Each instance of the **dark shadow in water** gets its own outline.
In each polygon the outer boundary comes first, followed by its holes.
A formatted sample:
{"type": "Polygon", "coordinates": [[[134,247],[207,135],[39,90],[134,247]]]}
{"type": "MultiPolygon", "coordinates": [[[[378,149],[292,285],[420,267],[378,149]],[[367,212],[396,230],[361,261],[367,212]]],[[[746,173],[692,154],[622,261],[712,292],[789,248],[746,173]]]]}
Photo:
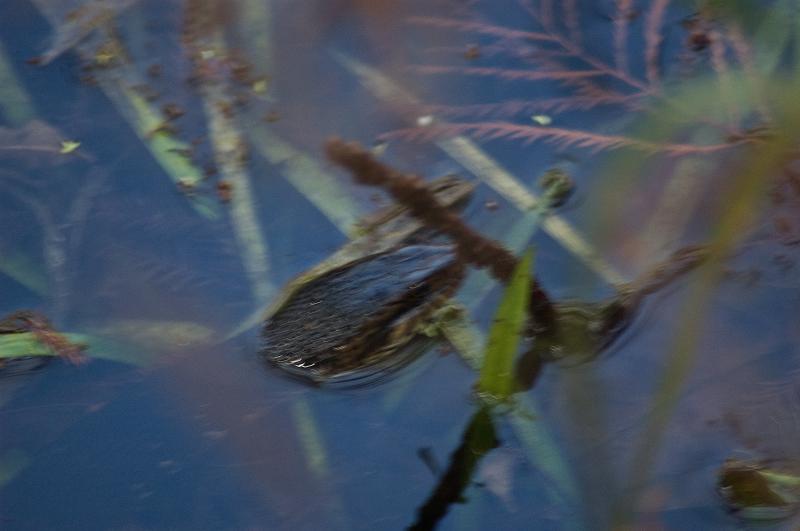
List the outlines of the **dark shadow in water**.
{"type": "MultiPolygon", "coordinates": [[[[618,297],[606,303],[559,303],[554,306],[556,321],[546,332],[537,336],[531,348],[516,361],[515,376],[519,393],[533,388],[547,362],[558,361],[552,354],[560,351],[561,361],[571,364],[585,363],[603,352],[627,329],[644,299],[696,267],[707,257],[707,250],[701,246],[681,248],[669,258],[621,289],[618,297]]],[[[490,451],[499,445],[493,423],[491,406],[484,404],[474,414],[462,436],[461,443],[451,456],[449,465],[433,492],[417,512],[417,521],[407,529],[414,530],[434,529],[447,513],[451,505],[463,501],[462,494],[469,484],[480,460],[490,451]]],[[[427,464],[426,455],[420,455],[427,464]]]]}
{"type": "Polygon", "coordinates": [[[469,484],[480,460],[490,451],[499,445],[489,407],[484,405],[474,414],[462,436],[462,441],[458,448],[452,453],[449,464],[440,481],[428,499],[418,510],[416,520],[408,529],[417,531],[434,529],[449,510],[450,505],[463,501],[463,493],[469,484]]]}

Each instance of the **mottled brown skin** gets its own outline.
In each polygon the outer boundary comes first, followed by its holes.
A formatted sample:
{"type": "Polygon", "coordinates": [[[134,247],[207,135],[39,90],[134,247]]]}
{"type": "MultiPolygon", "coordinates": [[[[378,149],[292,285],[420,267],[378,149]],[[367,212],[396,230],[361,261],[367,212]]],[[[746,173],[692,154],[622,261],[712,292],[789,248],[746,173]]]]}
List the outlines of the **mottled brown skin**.
{"type": "MultiPolygon", "coordinates": [[[[426,229],[400,206],[392,205],[360,222],[359,236],[322,262],[291,281],[276,298],[266,315],[262,335],[264,341],[262,353],[273,365],[317,383],[330,383],[344,379],[362,380],[411,360],[414,349],[402,349],[416,336],[419,329],[432,321],[431,314],[447,302],[461,282],[463,271],[452,246],[448,244],[432,244],[433,241],[445,242],[444,238],[426,229]]],[[[427,184],[443,206],[455,209],[465,205],[475,186],[454,176],[445,176],[427,184]]]]}
{"type": "Polygon", "coordinates": [[[450,245],[411,245],[397,247],[333,270],[305,284],[266,322],[262,332],[264,343],[263,353],[272,363],[290,372],[318,382],[380,370],[392,362],[399,349],[415,336],[417,327],[449,298],[461,282],[462,270],[450,245]]]}

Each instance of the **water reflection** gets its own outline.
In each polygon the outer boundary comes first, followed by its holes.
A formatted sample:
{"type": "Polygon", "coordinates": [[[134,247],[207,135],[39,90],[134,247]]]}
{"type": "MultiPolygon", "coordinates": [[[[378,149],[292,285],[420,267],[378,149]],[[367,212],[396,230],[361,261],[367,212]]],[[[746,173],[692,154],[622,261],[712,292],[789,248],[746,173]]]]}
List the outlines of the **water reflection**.
{"type": "MultiPolygon", "coordinates": [[[[576,2],[265,2],[204,2],[7,0],[0,5],[0,189],[0,316],[29,307],[49,317],[56,330],[89,338],[91,363],[77,368],[60,361],[0,374],[0,518],[7,529],[363,529],[438,526],[442,529],[605,528],[613,519],[613,499],[640,499],[632,519],[642,526],[723,529],[736,525],[715,495],[718,467],[737,447],[750,446],[764,458],[794,459],[794,390],[758,395],[759,382],[791,380],[796,369],[795,182],[791,166],[771,201],[776,214],[761,218],[745,251],[729,259],[720,290],[714,294],[695,369],[686,381],[648,484],[628,484],[630,459],[655,402],[651,399],[681,312],[682,282],[640,304],[641,315],[603,358],[578,367],[519,363],[533,389],[520,395],[524,414],[494,420],[472,400],[473,364],[482,351],[480,333],[446,356],[434,351],[382,386],[341,392],[308,388],[263,367],[256,331],[246,324],[292,277],[325,260],[349,239],[356,221],[382,201],[332,170],[320,153],[323,140],[334,134],[383,148],[381,157],[404,170],[432,177],[456,172],[483,181],[463,216],[473,228],[518,250],[529,244],[543,216],[533,208],[536,176],[564,160],[546,144],[519,145],[514,138],[544,138],[570,148],[570,167],[585,204],[545,219],[545,232],[535,236],[537,274],[556,299],[604,300],[621,279],[634,278],[674,250],[714,232],[713,208],[733,171],[716,172],[713,154],[767,138],[750,128],[751,117],[775,114],[763,99],[739,114],[695,113],[675,138],[635,138],[629,121],[683,78],[740,63],[745,71],[752,35],[701,12],[685,28],[677,22],[691,14],[679,3],[654,2],[638,11],[576,2]],[[623,146],[640,152],[705,153],[682,161],[654,156],[647,163],[600,174],[605,157],[593,150],[623,146]],[[418,125],[446,126],[444,119],[459,123],[455,138],[433,138],[434,129],[413,131],[434,141],[424,144],[380,140],[381,134],[418,125]],[[433,474],[416,455],[422,447],[441,465],[433,474]],[[734,436],[719,418],[738,418],[734,436]],[[597,73],[598,63],[611,70],[610,79],[597,73]],[[506,70],[502,81],[486,74],[506,70]],[[612,218],[626,227],[609,229],[612,218]]],[[[460,292],[480,330],[487,330],[499,292],[477,272],[460,292]]],[[[769,49],[756,48],[760,66],[771,63],[769,49]]],[[[719,101],[732,110],[737,98],[711,97],[719,101]]],[[[709,83],[725,89],[725,76],[709,83]]],[[[680,106],[669,116],[684,119],[680,106]]]]}

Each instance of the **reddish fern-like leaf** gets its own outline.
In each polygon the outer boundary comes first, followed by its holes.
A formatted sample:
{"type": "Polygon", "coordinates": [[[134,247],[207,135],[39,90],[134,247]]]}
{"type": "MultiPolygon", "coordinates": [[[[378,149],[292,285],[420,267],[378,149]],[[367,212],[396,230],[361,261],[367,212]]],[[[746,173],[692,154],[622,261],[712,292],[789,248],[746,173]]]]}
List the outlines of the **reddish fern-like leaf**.
{"type": "Polygon", "coordinates": [[[530,0],[518,0],[518,3],[531,15],[532,19],[539,21],[548,32],[552,32],[554,29],[554,10],[552,0],[541,0],[539,3],[539,10],[535,8],[530,0]]]}
{"type": "Polygon", "coordinates": [[[520,30],[486,23],[438,17],[409,17],[408,21],[414,24],[438,28],[445,28],[465,32],[491,36],[507,39],[514,39],[536,41],[554,41],[553,37],[545,33],[520,30]]]}
{"type": "Polygon", "coordinates": [[[590,67],[600,72],[625,83],[631,87],[643,91],[649,91],[648,85],[638,80],[620,69],[610,65],[598,58],[585,52],[576,44],[557,33],[551,34],[553,38],[569,56],[584,62],[590,67]]]}
{"type": "Polygon", "coordinates": [[[562,149],[571,148],[587,149],[592,153],[623,148],[629,148],[648,154],[661,153],[672,156],[707,154],[727,149],[735,144],[722,144],[698,145],[675,143],[660,144],[618,135],[606,135],[561,128],[527,126],[505,122],[483,122],[479,123],[461,123],[396,130],[380,136],[385,140],[402,140],[419,142],[432,141],[460,135],[468,135],[480,140],[517,140],[527,144],[542,140],[562,149]]]}
{"type": "Polygon", "coordinates": [[[426,106],[425,113],[450,118],[465,118],[469,117],[480,118],[494,117],[499,118],[507,118],[537,112],[546,112],[556,114],[569,111],[588,110],[593,108],[612,105],[624,105],[630,108],[638,108],[640,99],[639,94],[629,95],[622,95],[609,93],[601,95],[581,96],[570,96],[532,100],[510,100],[502,102],[454,106],[446,105],[434,105],[426,106]]]}
{"type": "MultiPolygon", "coordinates": [[[[387,133],[383,138],[425,141],[463,134],[481,140],[517,140],[525,144],[540,141],[562,148],[579,148],[593,152],[625,148],[649,154],[661,153],[671,156],[712,153],[734,146],[737,142],[708,145],[676,143],[658,143],[626,136],[599,134],[581,130],[534,126],[526,116],[519,124],[499,120],[522,117],[527,113],[555,113],[586,110],[612,105],[638,112],[650,101],[669,101],[660,93],[661,69],[659,63],[663,45],[664,20],[671,0],[652,0],[644,4],[633,0],[615,0],[616,11],[610,36],[613,43],[613,58],[608,61],[584,46],[581,30],[582,8],[576,0],[516,0],[521,9],[530,16],[534,25],[532,31],[516,29],[525,25],[511,27],[467,20],[417,16],[411,22],[436,28],[449,29],[483,37],[484,58],[495,55],[515,58],[515,65],[527,64],[531,67],[449,66],[434,64],[411,67],[420,74],[478,76],[503,80],[558,83],[566,91],[556,97],[465,105],[429,105],[422,111],[435,116],[457,119],[474,118],[470,123],[436,123],[431,127],[409,128],[387,133]],[[641,33],[644,40],[644,51],[631,51],[634,10],[640,4],[644,12],[641,33]],[[645,72],[632,71],[636,54],[642,55],[645,72]]],[[[725,132],[735,131],[741,117],[732,98],[729,59],[737,60],[745,66],[752,58],[741,34],[726,34],[718,27],[707,33],[711,48],[710,61],[720,80],[721,99],[728,112],[728,127],[697,116],[697,122],[725,132]],[[727,56],[726,44],[734,50],[731,58],[727,56]]]]}
{"type": "MultiPolygon", "coordinates": [[[[483,59],[495,57],[510,57],[523,60],[529,60],[533,54],[533,50],[518,46],[511,46],[504,44],[502,40],[496,44],[484,45],[476,48],[483,59]]],[[[463,58],[468,49],[464,46],[432,46],[426,49],[426,54],[430,56],[440,56],[449,59],[456,56],[463,58]]]]}
{"type": "Polygon", "coordinates": [[[418,65],[410,68],[417,73],[432,75],[445,74],[456,74],[474,76],[495,77],[501,79],[512,80],[543,81],[541,80],[562,81],[602,76],[606,74],[595,70],[521,70],[487,67],[472,67],[429,65],[418,65]]]}

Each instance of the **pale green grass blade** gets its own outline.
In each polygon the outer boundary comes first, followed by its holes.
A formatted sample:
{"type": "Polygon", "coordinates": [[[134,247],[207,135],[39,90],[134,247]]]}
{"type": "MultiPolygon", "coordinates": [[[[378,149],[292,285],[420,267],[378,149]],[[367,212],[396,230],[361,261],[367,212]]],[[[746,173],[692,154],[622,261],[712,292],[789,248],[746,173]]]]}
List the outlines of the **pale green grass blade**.
{"type": "Polygon", "coordinates": [[[158,353],[191,350],[218,343],[218,333],[211,327],[192,321],[172,321],[141,319],[119,319],[89,331],[95,335],[134,345],[141,350],[158,353]]]}
{"type": "MultiPolygon", "coordinates": [[[[779,122],[774,124],[773,134],[769,138],[750,149],[737,164],[738,171],[726,179],[727,187],[716,194],[724,194],[717,223],[709,244],[710,258],[698,269],[685,297],[664,368],[660,376],[645,423],[643,434],[632,458],[629,486],[638,492],[646,485],[656,461],[672,415],[682,395],[682,391],[698,356],[697,346],[706,331],[705,325],[717,285],[724,273],[724,260],[753,230],[771,177],[782,167],[796,142],[796,136],[800,126],[800,107],[793,98],[798,88],[795,84],[782,82],[776,79],[772,83],[769,98],[779,122]]],[[[686,112],[711,113],[715,107],[712,81],[684,84],[681,90],[681,100],[687,103],[686,112]]],[[[630,519],[638,504],[638,496],[630,496],[620,501],[614,517],[620,524],[630,519]]],[[[651,124],[644,124],[666,137],[674,134],[679,126],[677,120],[657,116],[651,124]]],[[[638,161],[621,160],[611,171],[615,173],[622,167],[636,175],[638,161]]]]}
{"type": "MultiPolygon", "coordinates": [[[[438,142],[439,146],[454,159],[488,184],[521,211],[535,210],[540,204],[541,199],[521,185],[518,180],[472,141],[462,136],[438,142]]],[[[551,215],[542,221],[542,229],[606,281],[612,284],[624,283],[624,277],[612,266],[601,257],[580,232],[562,217],[558,215],[551,215]]]]}
{"type": "MultiPolygon", "coordinates": [[[[491,222],[486,223],[482,231],[486,235],[502,241],[503,245],[514,254],[520,254],[536,232],[547,223],[552,214],[550,207],[553,191],[546,191],[542,198],[538,199],[535,207],[524,212],[520,218],[509,228],[491,222]]],[[[477,308],[495,285],[495,281],[483,269],[470,274],[467,279],[459,290],[458,299],[470,308],[477,308]]],[[[607,278],[619,276],[609,269],[603,277],[607,278]]]]}
{"type": "MultiPolygon", "coordinates": [[[[175,185],[197,186],[203,178],[202,172],[180,153],[186,152],[191,146],[185,142],[164,133],[150,134],[164,122],[159,111],[137,92],[121,84],[114,84],[114,77],[107,80],[99,78],[100,85],[142,141],[147,148],[175,185]]],[[[205,217],[212,219],[219,217],[219,207],[207,197],[193,196],[190,200],[194,208],[205,217]]]]}
{"type": "MultiPolygon", "coordinates": [[[[251,116],[242,116],[239,122],[245,125],[242,134],[246,135],[252,149],[272,165],[278,168],[284,178],[339,229],[343,234],[354,235],[357,222],[365,212],[340,179],[326,170],[314,157],[298,149],[283,139],[261,120],[251,116]]],[[[269,6],[256,0],[245,0],[241,7],[243,15],[239,23],[244,35],[247,49],[254,63],[260,71],[270,71],[271,44],[268,31],[272,20],[269,6]]],[[[265,314],[274,301],[274,290],[269,290],[264,296],[258,297],[256,309],[231,331],[227,334],[227,338],[234,337],[259,325],[263,320],[265,314]]]]}
{"type": "MultiPolygon", "coordinates": [[[[252,191],[252,179],[246,167],[247,156],[245,150],[246,141],[235,119],[231,114],[224,111],[225,103],[231,100],[229,87],[225,82],[208,80],[202,85],[202,94],[215,161],[222,178],[232,186],[231,198],[229,202],[230,218],[242,262],[251,287],[252,296],[258,306],[273,297],[276,289],[269,279],[270,272],[268,243],[259,221],[256,198],[252,191]]],[[[203,47],[222,56],[227,56],[225,40],[219,32],[215,32],[202,41],[203,47]]],[[[253,318],[245,320],[245,326],[251,322],[253,318]]]]}
{"type": "MultiPolygon", "coordinates": [[[[470,344],[471,339],[459,339],[455,336],[460,335],[464,338],[473,338],[481,335],[476,328],[468,323],[465,317],[469,312],[466,308],[478,308],[486,297],[496,285],[496,281],[482,269],[470,273],[458,292],[457,298],[460,303],[452,302],[453,308],[449,318],[437,324],[452,345],[464,346],[470,344]]],[[[504,246],[515,254],[521,253],[548,214],[549,209],[545,207],[547,201],[541,201],[535,209],[524,213],[520,219],[508,230],[503,223],[495,223],[491,220],[483,226],[483,233],[490,235],[497,233],[504,246]]],[[[407,386],[397,385],[389,392],[385,402],[386,408],[390,409],[400,403],[407,390],[407,386]]],[[[456,351],[474,369],[480,369],[484,353],[478,352],[476,356],[472,351],[456,347],[456,351]]]]}
{"type": "MultiPolygon", "coordinates": [[[[146,365],[137,350],[125,345],[96,336],[84,334],[67,333],[63,335],[72,343],[85,345],[89,348],[82,353],[86,357],[120,362],[138,366],[146,365]]],[[[56,355],[51,349],[39,342],[32,333],[0,334],[0,359],[11,359],[32,356],[43,356],[48,357],[56,355]]]]}
{"type": "MultiPolygon", "coordinates": [[[[509,172],[472,141],[464,137],[456,137],[436,142],[438,146],[451,157],[499,193],[519,210],[524,211],[536,208],[539,203],[539,198],[525,187],[509,172]]],[[[546,218],[542,228],[563,246],[609,283],[616,284],[624,282],[624,278],[609,264],[602,259],[580,233],[564,219],[556,215],[546,218]]],[[[419,103],[414,96],[378,70],[342,53],[333,53],[334,58],[357,77],[377,98],[386,101],[400,101],[412,104],[419,103]]]]}
{"type": "MultiPolygon", "coordinates": [[[[222,177],[232,185],[232,196],[229,204],[231,221],[245,270],[248,275],[254,298],[258,303],[272,299],[276,288],[269,282],[269,256],[267,243],[258,220],[255,197],[251,190],[251,178],[246,169],[244,148],[245,139],[234,118],[223,111],[220,104],[229,101],[229,88],[226,83],[207,80],[201,88],[216,163],[222,177]]],[[[331,473],[324,439],[315,418],[313,409],[307,397],[303,396],[292,402],[292,412],[298,437],[304,451],[309,470],[321,486],[327,490],[324,500],[318,508],[327,514],[333,529],[348,529],[352,527],[347,521],[347,514],[338,494],[329,487],[334,483],[331,473]]],[[[226,56],[226,43],[221,34],[215,33],[194,45],[202,45],[204,49],[226,56]]]]}
{"type": "Polygon", "coordinates": [[[530,270],[533,252],[529,250],[516,266],[510,282],[506,287],[502,298],[498,307],[491,327],[478,383],[479,392],[495,400],[507,401],[515,391],[514,363],[522,333],[527,317],[527,310],[530,293],[530,270]]]}
{"type": "MultiPolygon", "coordinates": [[[[86,357],[120,362],[136,366],[148,366],[161,354],[188,350],[215,343],[217,335],[215,331],[201,324],[187,321],[118,320],[104,326],[88,330],[87,333],[68,333],[62,334],[72,343],[86,345],[87,349],[83,353],[86,357]]],[[[37,340],[34,334],[27,332],[22,333],[0,334],[0,359],[9,359],[27,356],[54,356],[54,352],[37,340]]]]}
{"type": "Polygon", "coordinates": [[[214,149],[215,159],[221,174],[232,186],[233,192],[229,203],[231,221],[242,261],[252,289],[253,297],[256,301],[268,300],[276,289],[269,280],[269,256],[267,242],[258,220],[255,196],[252,192],[250,177],[243,164],[241,150],[244,142],[232,118],[227,117],[221,110],[217,102],[226,101],[224,90],[220,87],[206,87],[204,94],[206,114],[208,118],[211,141],[214,149]]]}
{"type": "Polygon", "coordinates": [[[33,119],[36,115],[36,111],[30,98],[24,88],[20,83],[15,73],[11,62],[1,42],[0,45],[0,111],[9,126],[21,126],[33,119]]]}
{"type": "MultiPolygon", "coordinates": [[[[144,84],[139,73],[130,65],[120,65],[108,70],[94,70],[94,76],[98,85],[116,107],[123,119],[125,119],[154,158],[176,186],[181,183],[191,185],[199,183],[203,175],[200,169],[196,167],[181,154],[191,147],[188,144],[163,133],[151,134],[164,122],[160,112],[143,97],[130,87],[144,84]]],[[[43,0],[34,0],[33,3],[55,30],[63,20],[63,10],[53,3],[43,0]]],[[[194,209],[203,216],[210,219],[216,218],[219,213],[218,205],[206,197],[196,196],[187,197],[194,209]]],[[[77,44],[75,48],[87,62],[93,60],[93,50],[84,44],[77,44]]]]}
{"type": "Polygon", "coordinates": [[[779,0],[765,12],[766,14],[761,25],[756,31],[752,41],[756,45],[755,56],[755,65],[761,73],[766,76],[774,75],[780,67],[781,60],[791,39],[798,36],[793,34],[796,29],[792,24],[796,20],[794,0],[779,0]]]}
{"type": "Polygon", "coordinates": [[[325,477],[329,474],[327,453],[326,455],[325,446],[316,424],[311,406],[305,397],[301,397],[294,401],[292,405],[294,417],[298,432],[306,458],[306,463],[313,474],[319,478],[325,477]]]}
{"type": "Polygon", "coordinates": [[[311,156],[297,149],[274,133],[265,125],[249,124],[248,133],[256,151],[273,165],[280,165],[283,176],[344,234],[352,234],[355,224],[365,213],[364,209],[352,196],[339,178],[328,172],[311,156]]]}
{"type": "MultiPolygon", "coordinates": [[[[537,418],[539,407],[532,395],[525,394],[515,396],[516,406],[510,417],[510,421],[521,446],[528,455],[530,461],[547,479],[548,485],[552,486],[548,491],[553,503],[563,508],[573,511],[579,506],[580,495],[571,471],[570,465],[565,456],[560,450],[556,441],[542,424],[542,420],[537,418]]],[[[579,523],[581,519],[577,514],[564,515],[565,529],[585,529],[579,523]]]]}
{"type": "MultiPolygon", "coordinates": [[[[555,440],[541,420],[537,420],[539,408],[535,396],[528,394],[521,394],[514,397],[517,407],[512,408],[509,415],[514,432],[530,463],[549,479],[547,492],[551,502],[562,509],[565,515],[571,515],[573,510],[579,505],[579,495],[568,462],[560,451],[555,440]]],[[[481,346],[484,342],[484,338],[474,326],[462,319],[447,322],[443,327],[446,336],[460,354],[474,370],[479,370],[483,363],[484,350],[481,346]]],[[[564,517],[564,529],[585,529],[580,524],[580,518],[576,515],[564,517]]]]}
{"type": "Polygon", "coordinates": [[[260,0],[240,0],[237,6],[239,13],[237,19],[238,29],[237,33],[241,42],[245,45],[249,56],[259,72],[273,72],[272,48],[270,36],[273,16],[271,3],[260,0]]]}
{"type": "Polygon", "coordinates": [[[324,510],[330,515],[330,529],[352,529],[348,522],[347,514],[338,493],[330,487],[336,484],[332,477],[326,447],[314,416],[314,412],[306,396],[301,396],[292,403],[292,410],[297,432],[309,469],[319,483],[327,489],[325,499],[321,501],[319,509],[324,510]]]}
{"type": "Polygon", "coordinates": [[[0,272],[1,272],[40,296],[46,296],[48,291],[48,280],[40,264],[29,257],[19,252],[12,252],[0,256],[0,272]]]}
{"type": "MultiPolygon", "coordinates": [[[[643,260],[650,260],[652,256],[657,256],[670,246],[672,242],[679,241],[689,225],[692,213],[696,211],[706,194],[710,184],[704,177],[713,171],[714,165],[712,161],[704,158],[687,157],[678,161],[675,171],[666,185],[662,194],[662,198],[651,215],[646,219],[641,231],[642,249],[636,253],[643,260]]],[[[695,134],[693,139],[701,135],[695,134]]]]}

